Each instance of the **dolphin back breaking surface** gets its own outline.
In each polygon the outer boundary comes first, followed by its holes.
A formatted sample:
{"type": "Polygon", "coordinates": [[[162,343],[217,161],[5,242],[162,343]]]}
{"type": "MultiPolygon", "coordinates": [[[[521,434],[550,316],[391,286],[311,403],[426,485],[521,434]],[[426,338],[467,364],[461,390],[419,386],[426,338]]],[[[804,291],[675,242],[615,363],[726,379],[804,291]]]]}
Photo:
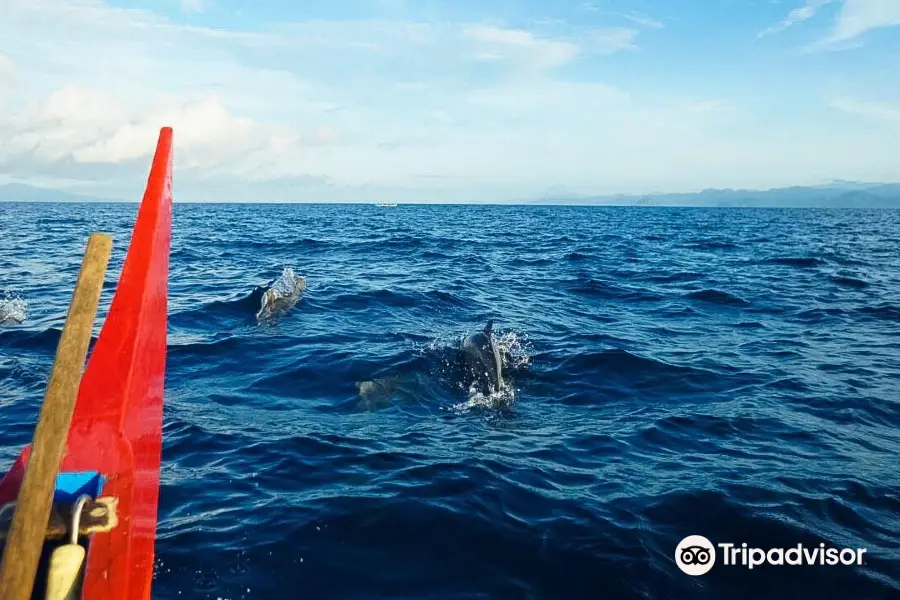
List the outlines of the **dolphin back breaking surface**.
{"type": "Polygon", "coordinates": [[[27,319],[28,309],[26,301],[19,295],[5,290],[0,296],[0,325],[5,324],[21,324],[27,319]]]}
{"type": "Polygon", "coordinates": [[[466,412],[472,409],[504,410],[512,407],[516,399],[516,391],[512,384],[516,376],[527,370],[531,362],[532,349],[525,333],[514,331],[496,332],[491,325],[470,335],[454,333],[438,337],[418,349],[418,358],[401,365],[389,376],[354,382],[359,396],[354,401],[354,409],[369,412],[387,408],[399,403],[441,404],[441,409],[455,412],[466,412]],[[460,392],[466,393],[464,401],[458,396],[460,392]]]}
{"type": "Polygon", "coordinates": [[[488,395],[501,392],[503,388],[502,366],[503,362],[500,349],[493,335],[493,320],[490,320],[482,331],[466,337],[462,340],[460,348],[467,366],[474,379],[473,384],[477,390],[484,394],[488,395]]]}
{"type": "Polygon", "coordinates": [[[295,305],[306,288],[306,281],[305,277],[297,275],[291,267],[285,267],[282,273],[262,295],[260,308],[256,315],[257,320],[261,321],[283,314],[295,305]]]}

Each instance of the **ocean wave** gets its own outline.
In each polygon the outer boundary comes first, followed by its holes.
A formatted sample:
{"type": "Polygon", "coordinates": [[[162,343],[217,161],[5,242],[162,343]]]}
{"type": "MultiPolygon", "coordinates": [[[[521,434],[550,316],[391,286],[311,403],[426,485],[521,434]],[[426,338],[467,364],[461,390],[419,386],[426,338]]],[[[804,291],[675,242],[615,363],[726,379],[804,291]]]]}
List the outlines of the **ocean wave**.
{"type": "MultiPolygon", "coordinates": [[[[897,332],[900,260],[891,249],[900,228],[900,212],[561,207],[415,206],[387,211],[359,205],[179,205],[175,209],[169,297],[169,336],[163,456],[154,598],[269,598],[297,589],[310,598],[591,598],[601,593],[614,598],[836,597],[889,598],[900,595],[900,568],[889,558],[899,546],[900,479],[892,461],[900,440],[897,332]],[[688,578],[674,565],[673,549],[687,533],[763,547],[824,543],[868,547],[870,558],[863,569],[776,569],[688,578]],[[494,317],[499,341],[511,352],[504,371],[515,402],[453,410],[471,399],[454,351],[461,336],[482,326],[494,317]],[[296,264],[310,275],[308,295],[272,328],[256,324],[262,293],[284,264],[296,264]],[[385,402],[362,403],[358,381],[399,382],[385,402]]],[[[0,327],[0,452],[7,465],[30,440],[80,257],[85,221],[118,236],[98,320],[106,313],[135,206],[39,206],[16,204],[0,214],[17,226],[0,238],[0,288],[17,290],[28,303],[28,320],[0,327]]]]}
{"type": "Polygon", "coordinates": [[[212,328],[221,327],[228,327],[227,322],[232,321],[240,321],[246,324],[254,322],[256,313],[260,307],[262,297],[268,286],[260,285],[253,288],[249,293],[237,294],[228,299],[220,299],[207,301],[193,307],[179,310],[170,315],[170,321],[177,326],[206,327],[212,328]]]}
{"type": "Polygon", "coordinates": [[[386,306],[398,308],[415,308],[419,309],[430,308],[471,306],[471,302],[453,293],[440,290],[432,290],[425,292],[397,291],[386,289],[380,289],[350,294],[341,294],[334,299],[334,303],[344,309],[358,309],[362,310],[378,306],[386,306]]]}
{"type": "Polygon", "coordinates": [[[710,393],[740,385],[731,375],[716,372],[710,369],[672,363],[650,357],[643,356],[621,349],[612,349],[607,351],[586,353],[562,359],[552,372],[557,379],[573,378],[585,384],[593,384],[602,387],[614,386],[616,390],[651,391],[666,391],[671,397],[695,392],[702,393],[710,393]]]}
{"type": "Polygon", "coordinates": [[[841,286],[858,289],[863,289],[868,287],[871,285],[864,280],[859,278],[848,276],[832,276],[831,281],[836,284],[841,286]]]}
{"type": "Polygon", "coordinates": [[[36,330],[22,329],[0,330],[0,346],[7,349],[25,351],[35,351],[45,353],[54,353],[58,345],[62,330],[57,328],[49,328],[36,330]]]}
{"type": "Polygon", "coordinates": [[[686,294],[685,297],[692,300],[713,304],[729,306],[749,306],[750,302],[738,296],[721,290],[713,289],[703,289],[686,294]]]}
{"type": "Polygon", "coordinates": [[[893,322],[900,322],[900,305],[889,303],[883,303],[876,306],[868,306],[858,309],[860,313],[881,320],[893,322]]]}
{"type": "Polygon", "coordinates": [[[573,262],[577,262],[590,260],[596,258],[590,254],[583,251],[574,251],[566,255],[566,260],[573,262]]]}
{"type": "Polygon", "coordinates": [[[625,286],[606,280],[581,277],[569,283],[569,290],[576,294],[604,300],[617,300],[625,302],[656,302],[664,300],[663,296],[642,288],[625,286]]]}
{"type": "Polygon", "coordinates": [[[685,272],[677,271],[666,273],[649,275],[645,277],[646,280],[651,282],[664,284],[671,283],[679,283],[696,281],[704,279],[706,276],[698,272],[685,272]]]}
{"type": "Polygon", "coordinates": [[[712,251],[717,250],[735,250],[739,248],[739,246],[733,242],[722,240],[701,240],[688,243],[685,247],[694,250],[701,250],[703,251],[708,250],[712,251]]]}
{"type": "Polygon", "coordinates": [[[518,257],[508,261],[508,264],[513,267],[544,267],[554,265],[556,261],[551,258],[541,257],[518,257]]]}
{"type": "Polygon", "coordinates": [[[818,267],[827,264],[823,258],[813,257],[784,256],[785,257],[776,257],[763,261],[767,264],[787,266],[791,266],[806,269],[818,267]]]}
{"type": "Polygon", "coordinates": [[[847,315],[847,311],[842,308],[835,307],[827,308],[819,307],[801,311],[796,314],[794,318],[806,323],[818,323],[840,321],[847,315]]]}

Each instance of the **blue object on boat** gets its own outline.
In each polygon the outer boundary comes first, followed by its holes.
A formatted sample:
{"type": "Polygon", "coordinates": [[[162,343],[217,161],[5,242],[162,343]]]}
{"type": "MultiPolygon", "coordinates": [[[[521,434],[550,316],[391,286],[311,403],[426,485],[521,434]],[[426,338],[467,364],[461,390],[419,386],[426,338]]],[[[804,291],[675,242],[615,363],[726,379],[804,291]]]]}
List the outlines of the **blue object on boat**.
{"type": "Polygon", "coordinates": [[[58,474],[55,488],[53,501],[65,504],[73,503],[82,495],[86,494],[96,499],[100,495],[105,479],[98,471],[86,471],[84,472],[63,472],[58,474]]]}

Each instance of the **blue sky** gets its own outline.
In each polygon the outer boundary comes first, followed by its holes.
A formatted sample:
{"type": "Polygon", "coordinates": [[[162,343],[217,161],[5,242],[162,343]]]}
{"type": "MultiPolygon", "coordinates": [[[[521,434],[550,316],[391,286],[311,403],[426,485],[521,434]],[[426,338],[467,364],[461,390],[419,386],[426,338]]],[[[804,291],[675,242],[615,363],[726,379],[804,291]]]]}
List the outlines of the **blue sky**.
{"type": "Polygon", "coordinates": [[[843,180],[900,181],[900,0],[624,0],[588,1],[486,0],[314,0],[302,1],[173,0],[104,2],[97,0],[0,0],[0,178],[0,183],[18,181],[90,194],[133,198],[140,193],[158,127],[172,124],[176,131],[176,189],[181,200],[304,201],[514,201],[547,195],[687,191],[713,187],[763,188],[843,180]]]}

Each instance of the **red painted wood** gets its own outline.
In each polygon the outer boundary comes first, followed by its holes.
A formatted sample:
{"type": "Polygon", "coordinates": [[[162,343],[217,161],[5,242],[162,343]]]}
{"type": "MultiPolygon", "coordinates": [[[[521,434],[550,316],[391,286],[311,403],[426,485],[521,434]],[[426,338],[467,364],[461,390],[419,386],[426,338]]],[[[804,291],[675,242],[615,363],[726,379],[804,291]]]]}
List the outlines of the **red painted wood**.
{"type": "MultiPolygon", "coordinates": [[[[84,373],[67,442],[67,452],[60,467],[62,471],[96,470],[108,477],[102,495],[119,497],[119,526],[109,533],[93,535],[89,547],[82,598],[87,600],[150,599],[158,500],[167,330],[167,291],[172,209],[172,128],[163,128],[161,133],[119,282],[105,322],[84,373]]],[[[29,452],[27,447],[0,484],[0,504],[16,498],[29,452]]]]}

